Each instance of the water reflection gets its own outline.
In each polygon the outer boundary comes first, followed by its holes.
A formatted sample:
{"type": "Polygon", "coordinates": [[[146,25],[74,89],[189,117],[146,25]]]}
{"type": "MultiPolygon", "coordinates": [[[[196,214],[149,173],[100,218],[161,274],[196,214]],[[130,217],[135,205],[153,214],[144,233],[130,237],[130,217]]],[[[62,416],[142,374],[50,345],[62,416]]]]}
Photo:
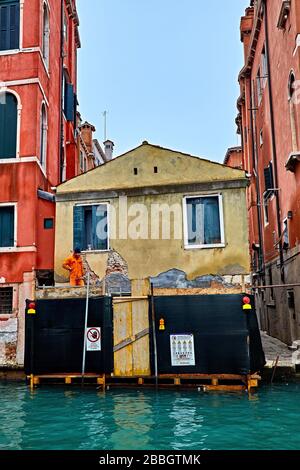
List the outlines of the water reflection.
{"type": "Polygon", "coordinates": [[[183,450],[220,449],[298,449],[300,445],[300,430],[298,424],[300,416],[299,393],[300,389],[299,385],[266,387],[261,389],[257,395],[217,394],[205,394],[194,391],[142,391],[112,390],[105,393],[93,389],[39,388],[32,394],[26,386],[0,384],[1,403],[0,414],[0,450],[19,449],[102,449],[183,450]]]}
{"type": "Polygon", "coordinates": [[[27,387],[16,387],[11,390],[11,387],[6,386],[2,386],[0,391],[1,391],[2,402],[0,410],[0,450],[22,450],[22,433],[25,423],[24,419],[25,417],[25,413],[23,409],[24,400],[27,393],[27,387]],[[9,403],[5,398],[8,392],[9,396],[9,403]],[[12,422],[15,425],[12,427],[12,422]]]}
{"type": "Polygon", "coordinates": [[[205,447],[205,441],[207,437],[203,431],[203,427],[204,417],[199,413],[200,409],[196,407],[196,397],[191,398],[183,398],[177,395],[172,405],[172,410],[169,415],[170,419],[173,420],[173,424],[172,428],[173,438],[171,445],[172,449],[181,450],[189,449],[192,442],[193,448],[202,449],[205,447]]]}

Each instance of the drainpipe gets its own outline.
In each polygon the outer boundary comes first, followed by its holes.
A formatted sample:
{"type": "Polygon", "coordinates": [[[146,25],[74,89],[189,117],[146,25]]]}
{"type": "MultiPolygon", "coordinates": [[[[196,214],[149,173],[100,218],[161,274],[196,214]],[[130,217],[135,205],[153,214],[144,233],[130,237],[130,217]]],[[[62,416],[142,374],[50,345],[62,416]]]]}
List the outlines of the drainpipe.
{"type": "Polygon", "coordinates": [[[251,116],[250,123],[251,136],[252,150],[252,155],[253,167],[256,173],[255,178],[256,189],[257,197],[257,215],[258,219],[259,239],[259,246],[260,244],[259,253],[259,270],[265,277],[265,272],[264,249],[263,250],[264,244],[262,226],[262,216],[261,211],[262,205],[261,201],[260,184],[258,170],[257,142],[255,128],[256,130],[256,113],[254,107],[254,98],[253,100],[254,92],[254,87],[251,78],[249,78],[250,86],[250,112],[251,116]]]}
{"type": "Polygon", "coordinates": [[[274,115],[273,98],[272,81],[270,64],[269,49],[269,33],[267,17],[268,13],[266,0],[262,0],[263,13],[264,17],[265,32],[266,40],[266,56],[267,60],[268,76],[268,85],[269,95],[270,109],[271,131],[272,144],[273,164],[274,162],[273,169],[274,183],[277,190],[275,193],[276,203],[277,223],[279,243],[280,261],[280,267],[281,279],[284,284],[285,282],[284,265],[284,261],[282,241],[281,213],[280,204],[280,200],[278,180],[277,154],[276,141],[275,128],[274,115]]]}
{"type": "Polygon", "coordinates": [[[64,60],[64,37],[63,33],[64,23],[64,0],[61,0],[61,26],[60,49],[60,60],[61,64],[60,69],[60,94],[59,98],[60,106],[60,138],[59,161],[59,174],[60,182],[64,181],[63,180],[64,162],[64,128],[63,109],[64,105],[63,100],[63,90],[64,82],[63,78],[64,60]]]}

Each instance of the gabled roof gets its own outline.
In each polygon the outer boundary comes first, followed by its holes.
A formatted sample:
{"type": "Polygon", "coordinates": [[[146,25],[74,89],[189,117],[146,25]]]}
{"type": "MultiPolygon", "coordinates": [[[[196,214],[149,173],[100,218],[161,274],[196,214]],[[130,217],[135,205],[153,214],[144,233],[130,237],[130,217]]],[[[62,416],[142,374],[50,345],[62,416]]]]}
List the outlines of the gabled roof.
{"type": "Polygon", "coordinates": [[[100,166],[59,185],[57,188],[57,193],[96,191],[103,190],[161,186],[175,184],[187,184],[203,182],[245,180],[246,178],[244,171],[230,168],[225,165],[192,155],[143,142],[143,144],[111,160],[100,166]],[[153,171],[156,166],[157,170],[153,171]]]}

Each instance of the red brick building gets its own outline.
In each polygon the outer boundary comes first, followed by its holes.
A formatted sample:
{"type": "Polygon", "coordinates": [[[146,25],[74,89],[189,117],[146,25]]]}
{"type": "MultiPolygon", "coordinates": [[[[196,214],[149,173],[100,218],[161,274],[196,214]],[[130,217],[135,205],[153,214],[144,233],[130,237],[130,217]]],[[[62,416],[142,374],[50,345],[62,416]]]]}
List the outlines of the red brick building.
{"type": "Polygon", "coordinates": [[[0,22],[1,26],[0,43],[0,365],[23,364],[24,322],[24,306],[26,298],[32,298],[36,280],[41,284],[51,284],[53,276],[55,205],[52,188],[61,182],[78,174],[78,138],[76,128],[77,49],[80,45],[78,29],[79,24],[75,0],[0,0],[0,22]]]}
{"type": "Polygon", "coordinates": [[[241,21],[241,38],[244,48],[245,62],[239,76],[241,92],[238,102],[239,113],[237,120],[239,132],[242,138],[243,167],[249,173],[251,182],[248,192],[248,206],[250,225],[250,245],[253,263],[253,279],[258,288],[258,304],[260,308],[262,328],[274,336],[289,344],[300,337],[300,159],[300,108],[299,104],[300,56],[300,0],[252,0],[241,21]]]}

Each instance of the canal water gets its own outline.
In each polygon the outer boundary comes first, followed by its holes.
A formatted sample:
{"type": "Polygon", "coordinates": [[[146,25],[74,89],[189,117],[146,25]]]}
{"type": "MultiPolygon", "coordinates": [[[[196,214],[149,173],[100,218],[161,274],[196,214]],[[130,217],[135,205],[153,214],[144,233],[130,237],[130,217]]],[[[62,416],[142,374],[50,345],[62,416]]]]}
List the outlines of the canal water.
{"type": "Polygon", "coordinates": [[[91,389],[87,389],[43,388],[38,389],[31,393],[25,385],[7,384],[0,384],[0,450],[46,450],[59,449],[74,450],[193,450],[286,449],[291,450],[300,449],[300,384],[284,384],[261,388],[258,393],[250,398],[245,394],[210,394],[194,391],[144,391],[112,390],[104,393],[91,389]]]}

